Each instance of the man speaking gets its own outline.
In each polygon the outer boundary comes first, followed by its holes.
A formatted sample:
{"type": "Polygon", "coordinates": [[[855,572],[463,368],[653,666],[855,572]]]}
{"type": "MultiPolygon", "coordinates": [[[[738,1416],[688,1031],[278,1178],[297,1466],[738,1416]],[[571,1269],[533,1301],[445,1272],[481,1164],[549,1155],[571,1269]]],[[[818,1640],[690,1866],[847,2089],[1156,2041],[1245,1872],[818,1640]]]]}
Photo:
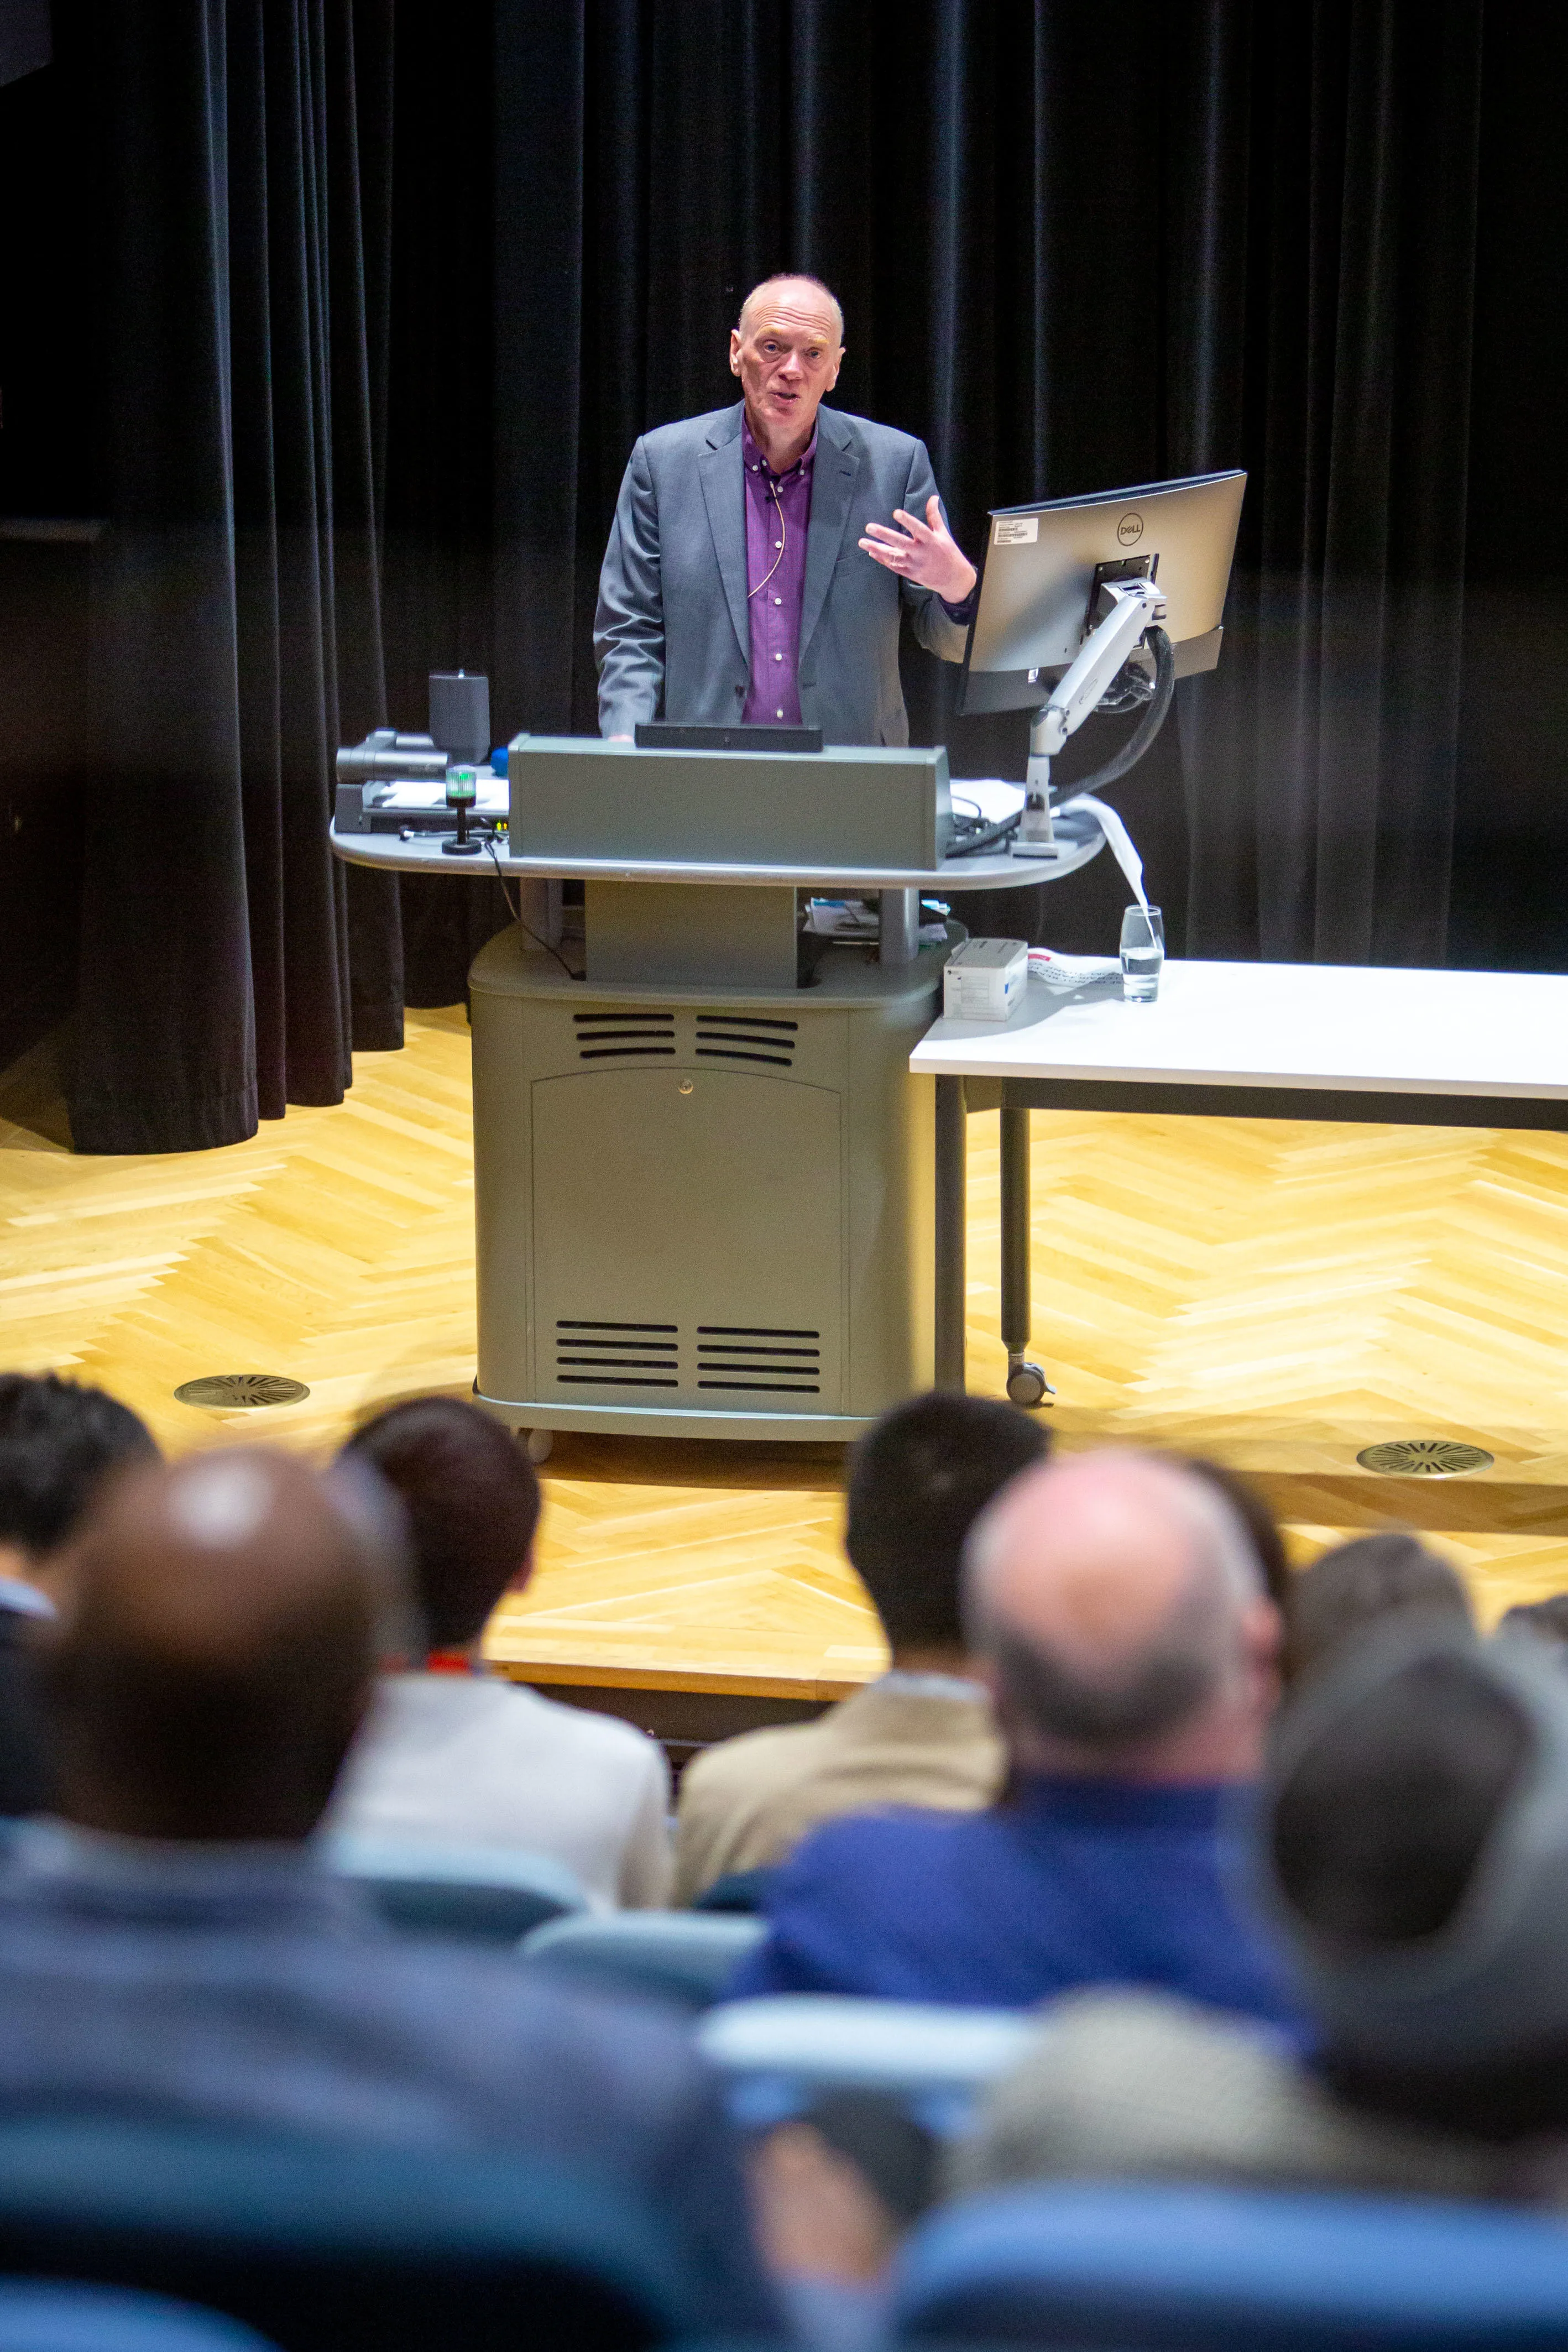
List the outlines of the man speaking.
{"type": "Polygon", "coordinates": [[[828,743],[900,744],[909,740],[898,660],[900,613],[907,608],[918,639],[942,659],[961,660],[977,573],[947,530],[925,446],[906,433],[820,405],[836,383],[844,355],[842,313],[830,291],[812,277],[787,275],[765,280],[748,295],[731,339],[730,366],[743,388],[738,405],[658,428],[637,440],[625,475],[601,574],[595,640],[602,734],[625,740],[639,721],[817,725],[828,743]]]}

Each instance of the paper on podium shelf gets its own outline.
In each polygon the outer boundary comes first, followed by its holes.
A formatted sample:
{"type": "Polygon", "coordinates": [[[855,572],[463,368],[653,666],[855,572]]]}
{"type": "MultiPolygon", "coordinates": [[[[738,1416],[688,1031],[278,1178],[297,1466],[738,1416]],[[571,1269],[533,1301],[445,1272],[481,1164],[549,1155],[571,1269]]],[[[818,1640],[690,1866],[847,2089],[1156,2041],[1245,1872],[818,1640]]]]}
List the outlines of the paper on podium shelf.
{"type": "MultiPolygon", "coordinates": [[[[376,808],[388,813],[424,812],[447,807],[445,787],[437,779],[393,783],[381,789],[372,803],[376,808]]],[[[472,806],[475,813],[506,814],[508,808],[508,786],[505,779],[494,777],[487,769],[477,773],[477,793],[472,806]]]]}
{"type": "Polygon", "coordinates": [[[1002,823],[1018,813],[1023,806],[1024,790],[1021,784],[993,778],[977,779],[952,779],[950,784],[950,794],[953,806],[966,814],[975,813],[988,824],[1002,823]]]}

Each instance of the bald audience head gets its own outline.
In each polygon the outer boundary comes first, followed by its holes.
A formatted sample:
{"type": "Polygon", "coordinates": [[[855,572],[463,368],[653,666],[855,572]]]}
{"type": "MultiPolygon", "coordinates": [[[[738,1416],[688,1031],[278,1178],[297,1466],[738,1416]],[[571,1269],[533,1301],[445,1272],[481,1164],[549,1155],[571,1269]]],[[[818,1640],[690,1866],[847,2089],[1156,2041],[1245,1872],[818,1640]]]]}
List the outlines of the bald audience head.
{"type": "Polygon", "coordinates": [[[1255,1550],[1236,1509],[1213,1485],[1175,1463],[1109,1449],[1024,1472],[977,1521],[965,1553],[965,1622],[971,1646],[989,1678],[1016,1764],[1026,1770],[1173,1780],[1244,1779],[1258,1769],[1264,1726],[1276,1692],[1279,1619],[1265,1592],[1255,1550]]]}
{"type": "Polygon", "coordinates": [[[210,1452],[121,1475],[96,1502],[63,1560],[65,1607],[47,1656],[58,1733],[59,1812],[86,1828],[178,1841],[301,1841],[317,1824],[369,1696],[377,1661],[401,1596],[401,1528],[395,1504],[364,1472],[339,1469],[324,1478],[278,1451],[249,1448],[210,1452]]]}

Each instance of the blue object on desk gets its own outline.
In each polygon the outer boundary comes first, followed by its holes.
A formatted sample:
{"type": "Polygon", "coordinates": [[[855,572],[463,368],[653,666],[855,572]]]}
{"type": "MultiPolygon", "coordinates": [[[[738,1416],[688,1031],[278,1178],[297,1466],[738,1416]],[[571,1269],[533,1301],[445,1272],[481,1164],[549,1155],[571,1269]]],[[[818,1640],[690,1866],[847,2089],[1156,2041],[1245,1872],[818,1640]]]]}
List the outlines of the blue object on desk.
{"type": "Polygon", "coordinates": [[[489,756],[489,764],[494,774],[504,779],[508,774],[508,747],[503,745],[493,750],[489,756]]]}

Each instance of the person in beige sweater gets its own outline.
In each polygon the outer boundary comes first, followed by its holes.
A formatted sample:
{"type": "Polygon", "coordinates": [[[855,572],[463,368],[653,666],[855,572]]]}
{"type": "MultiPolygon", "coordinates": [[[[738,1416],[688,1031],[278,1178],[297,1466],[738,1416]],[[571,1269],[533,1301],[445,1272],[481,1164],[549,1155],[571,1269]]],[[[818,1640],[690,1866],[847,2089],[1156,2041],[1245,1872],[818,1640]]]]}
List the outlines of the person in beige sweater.
{"type": "Polygon", "coordinates": [[[988,1698],[969,1675],[958,1610],[960,1563],[965,1536],[977,1514],[1015,1475],[1046,1457],[1047,1433],[1008,1403],[963,1395],[931,1393],[891,1411],[862,1440],[852,1456],[845,1547],[879,1614],[892,1654],[890,1670],[811,1723],[750,1732],[708,1749],[686,1768],[679,1798],[674,1901],[688,1904],[721,1877],[769,1866],[784,1858],[809,1830],[831,1817],[895,1806],[974,1811],[992,1803],[1005,1766],[988,1698]]]}

